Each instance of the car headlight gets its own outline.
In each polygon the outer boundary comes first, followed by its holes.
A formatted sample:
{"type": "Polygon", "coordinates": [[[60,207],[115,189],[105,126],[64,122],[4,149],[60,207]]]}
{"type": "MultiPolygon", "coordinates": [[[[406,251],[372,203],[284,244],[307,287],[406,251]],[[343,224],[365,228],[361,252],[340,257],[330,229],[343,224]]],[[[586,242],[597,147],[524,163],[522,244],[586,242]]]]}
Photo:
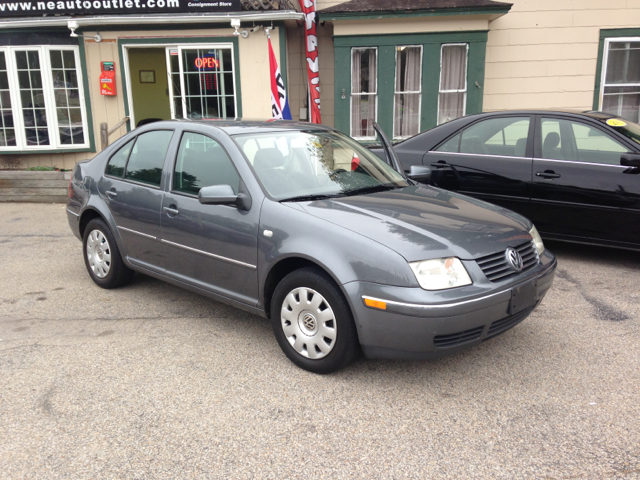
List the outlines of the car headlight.
{"type": "Polygon", "coordinates": [[[426,290],[440,290],[473,284],[462,262],[455,257],[443,258],[409,263],[421,287],[426,290]]]}
{"type": "Polygon", "coordinates": [[[532,237],[538,254],[538,256],[540,256],[544,253],[545,249],[544,245],[539,233],[536,228],[537,227],[533,226],[529,233],[532,237]]]}

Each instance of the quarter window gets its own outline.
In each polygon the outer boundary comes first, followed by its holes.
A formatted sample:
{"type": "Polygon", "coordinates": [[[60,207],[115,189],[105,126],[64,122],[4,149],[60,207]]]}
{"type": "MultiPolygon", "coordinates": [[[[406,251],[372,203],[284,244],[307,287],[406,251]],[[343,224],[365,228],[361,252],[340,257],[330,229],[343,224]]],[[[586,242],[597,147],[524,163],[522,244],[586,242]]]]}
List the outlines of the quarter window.
{"type": "Polygon", "coordinates": [[[401,46],[396,48],[396,69],[394,111],[394,138],[406,138],[418,134],[420,130],[421,92],[422,46],[401,46]]]}
{"type": "Polygon", "coordinates": [[[634,38],[607,39],[605,45],[605,60],[603,64],[603,76],[602,99],[601,110],[616,115],[636,123],[640,122],[640,37],[634,38]]]}
{"type": "Polygon", "coordinates": [[[112,176],[122,178],[126,164],[134,142],[134,140],[131,140],[117,151],[110,159],[107,166],[106,174],[112,176]]]}
{"type": "Polygon", "coordinates": [[[240,178],[231,160],[224,149],[217,141],[200,134],[187,132],[182,137],[173,176],[173,191],[197,195],[201,188],[216,185],[230,185],[237,195],[239,188],[240,178]]]}
{"type": "Polygon", "coordinates": [[[377,48],[353,48],[352,54],[351,127],[351,136],[355,138],[364,139],[375,139],[375,132],[372,122],[377,120],[377,48]]]}
{"type": "Polygon", "coordinates": [[[441,49],[441,64],[438,115],[438,125],[455,119],[465,115],[467,91],[467,66],[468,44],[444,44],[441,49]]]}
{"type": "Polygon", "coordinates": [[[74,47],[44,46],[32,47],[0,47],[0,150],[10,151],[51,149],[88,148],[87,123],[82,86],[80,81],[78,48],[74,47]]]}
{"type": "Polygon", "coordinates": [[[138,136],[130,155],[126,166],[125,179],[131,180],[155,186],[160,186],[164,162],[173,131],[162,130],[144,133],[138,136]]]}

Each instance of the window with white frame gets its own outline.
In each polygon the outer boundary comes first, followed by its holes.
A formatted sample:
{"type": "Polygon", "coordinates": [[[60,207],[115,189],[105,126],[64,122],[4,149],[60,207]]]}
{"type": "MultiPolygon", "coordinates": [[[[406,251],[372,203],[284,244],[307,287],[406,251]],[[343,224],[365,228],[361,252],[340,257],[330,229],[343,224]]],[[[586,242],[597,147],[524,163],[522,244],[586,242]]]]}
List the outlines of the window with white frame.
{"type": "Polygon", "coordinates": [[[468,44],[444,44],[441,48],[441,65],[440,82],[438,106],[438,125],[455,119],[465,115],[466,108],[467,88],[467,72],[468,44]]]}
{"type": "Polygon", "coordinates": [[[603,63],[601,95],[601,110],[621,117],[636,123],[640,121],[640,37],[632,38],[610,38],[605,40],[605,55],[603,63]]]}
{"type": "Polygon", "coordinates": [[[351,136],[358,139],[375,139],[375,132],[372,121],[377,121],[377,48],[352,48],[352,70],[351,109],[351,136]]]}
{"type": "Polygon", "coordinates": [[[0,48],[0,151],[28,151],[87,148],[89,144],[84,96],[81,80],[78,48],[74,46],[25,46],[0,48]]]}
{"type": "Polygon", "coordinates": [[[422,46],[397,46],[396,51],[396,65],[394,111],[394,138],[407,138],[420,133],[422,78],[422,46]]]}

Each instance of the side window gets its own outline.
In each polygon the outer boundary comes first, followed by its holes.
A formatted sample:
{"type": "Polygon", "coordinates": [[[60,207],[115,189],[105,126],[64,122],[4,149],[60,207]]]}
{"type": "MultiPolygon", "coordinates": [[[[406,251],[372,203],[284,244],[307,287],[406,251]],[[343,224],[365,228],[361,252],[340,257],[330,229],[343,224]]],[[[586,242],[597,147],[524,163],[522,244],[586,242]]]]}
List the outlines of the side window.
{"type": "Polygon", "coordinates": [[[201,188],[214,185],[230,185],[237,195],[239,188],[240,178],[230,158],[218,142],[204,135],[187,132],[182,137],[174,170],[173,179],[173,191],[197,195],[201,188]]]}
{"type": "Polygon", "coordinates": [[[437,147],[437,151],[446,152],[455,152],[455,153],[459,152],[460,140],[461,134],[458,134],[448,140],[438,148],[437,147]]]}
{"type": "Polygon", "coordinates": [[[163,167],[166,155],[173,132],[169,130],[160,130],[145,133],[138,136],[126,167],[125,178],[131,180],[160,187],[163,167]]]}
{"type": "Polygon", "coordinates": [[[469,154],[524,157],[525,155],[530,122],[530,117],[507,117],[505,118],[494,118],[478,122],[464,130],[461,135],[459,152],[469,154]]]}
{"type": "Polygon", "coordinates": [[[542,134],[542,158],[549,159],[590,162],[595,163],[620,165],[620,154],[628,152],[628,149],[599,129],[582,123],[562,119],[542,118],[541,126],[542,134]]]}
{"type": "Polygon", "coordinates": [[[106,170],[106,174],[115,177],[122,178],[126,164],[128,158],[131,151],[131,147],[133,146],[134,140],[131,140],[118,150],[110,159],[107,166],[106,170]]]}

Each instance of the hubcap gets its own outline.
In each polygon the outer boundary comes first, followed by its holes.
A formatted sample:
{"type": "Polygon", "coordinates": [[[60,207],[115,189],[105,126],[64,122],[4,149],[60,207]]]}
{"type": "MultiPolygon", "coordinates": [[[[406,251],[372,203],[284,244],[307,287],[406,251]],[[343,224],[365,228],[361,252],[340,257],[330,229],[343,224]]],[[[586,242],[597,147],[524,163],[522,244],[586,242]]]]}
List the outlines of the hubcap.
{"type": "Polygon", "coordinates": [[[111,253],[108,241],[102,231],[98,230],[94,230],[90,232],[87,242],[86,253],[89,265],[93,273],[99,278],[105,278],[109,273],[111,265],[111,253]]]}
{"type": "Polygon", "coordinates": [[[301,287],[293,290],[286,296],[281,309],[281,323],[284,334],[291,345],[300,355],[312,359],[321,359],[330,353],[335,345],[337,337],[337,325],[333,311],[327,301],[320,293],[308,288],[301,287]]]}

